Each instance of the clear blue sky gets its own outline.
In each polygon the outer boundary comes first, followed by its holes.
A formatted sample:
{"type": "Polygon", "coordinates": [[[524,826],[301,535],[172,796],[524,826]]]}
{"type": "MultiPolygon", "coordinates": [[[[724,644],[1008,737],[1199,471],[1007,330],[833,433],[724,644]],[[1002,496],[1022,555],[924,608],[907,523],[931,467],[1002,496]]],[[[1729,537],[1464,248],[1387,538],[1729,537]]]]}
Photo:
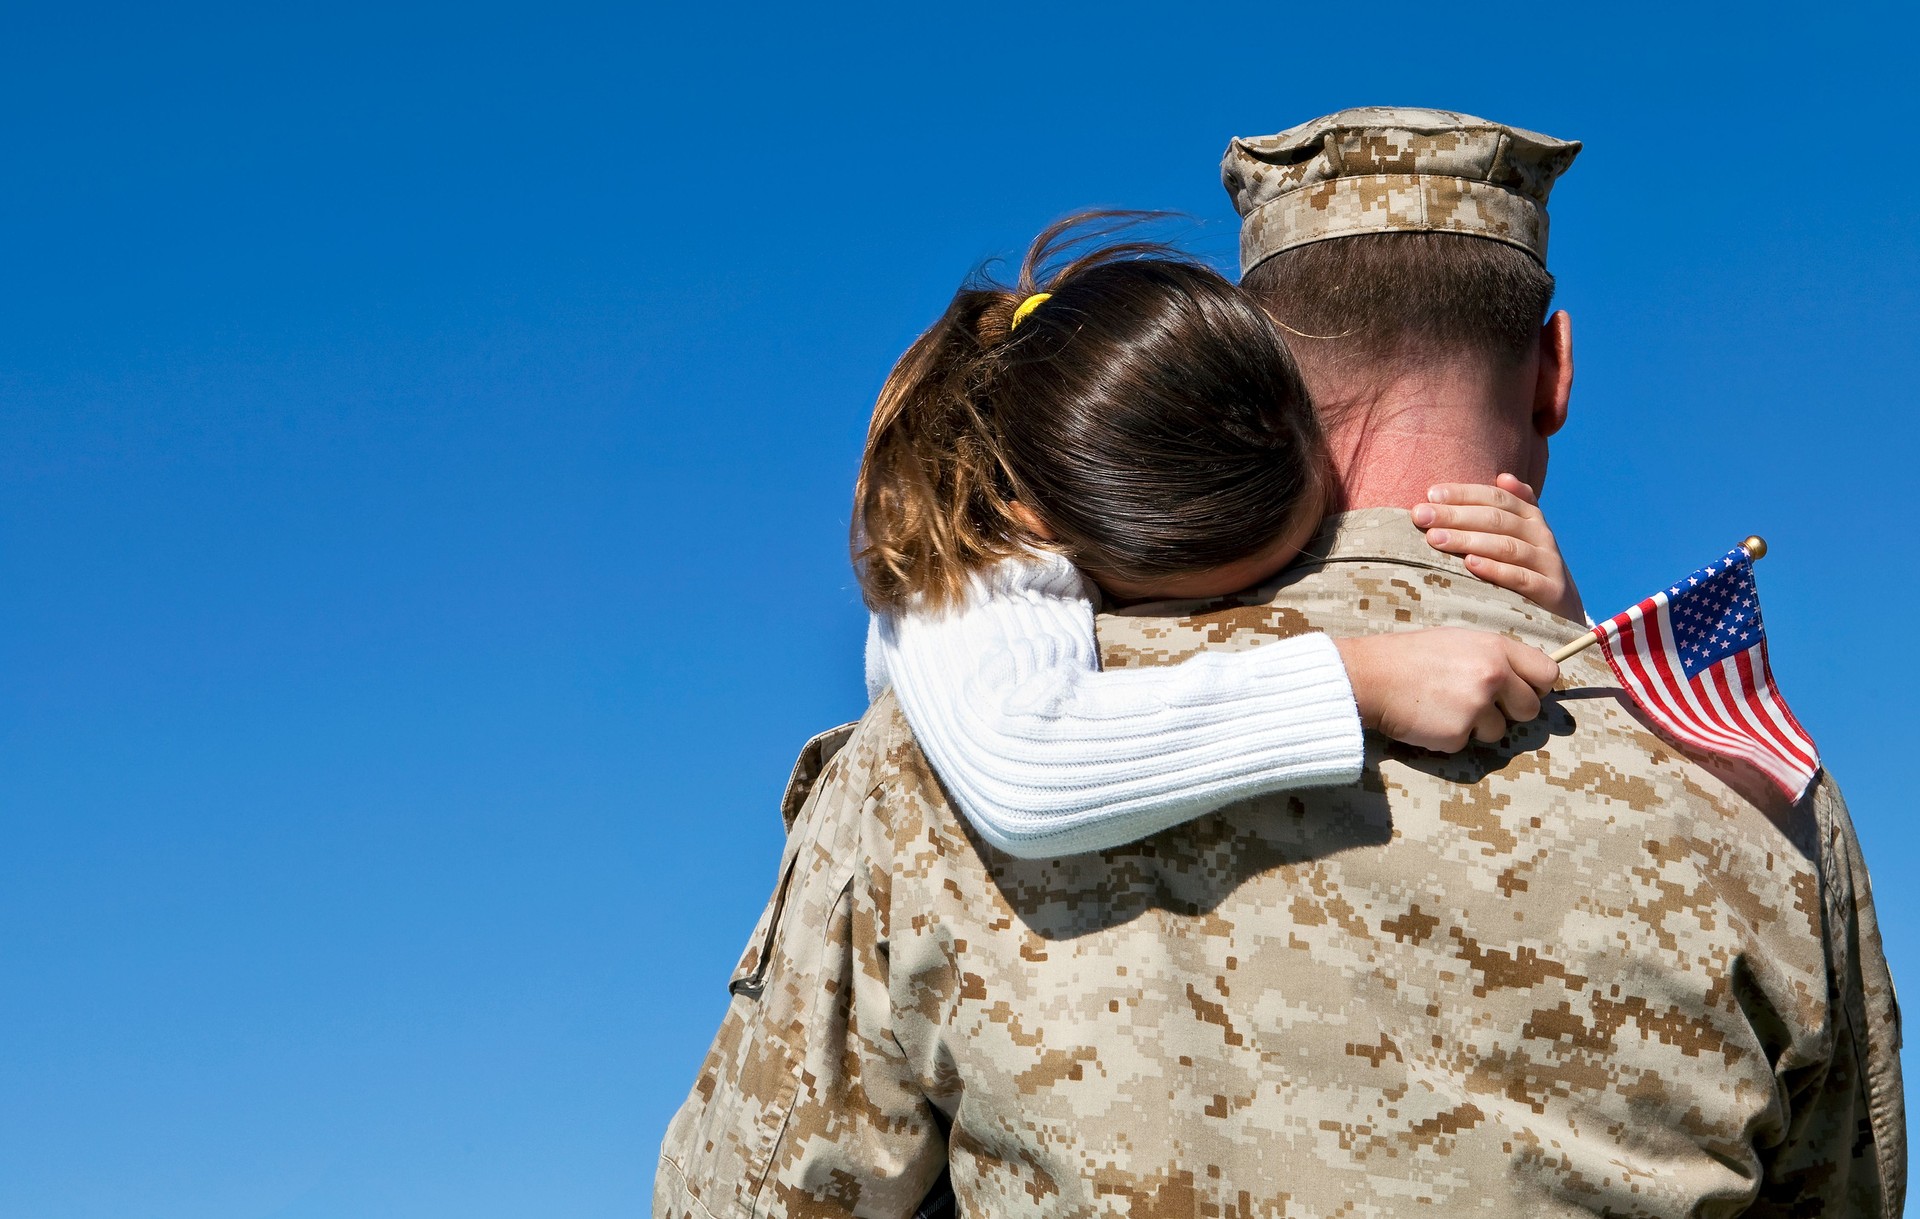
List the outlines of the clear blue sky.
{"type": "Polygon", "coordinates": [[[1611,611],[1758,531],[1775,546],[1760,573],[1782,685],[1850,792],[1901,979],[1920,978],[1910,683],[1919,190],[1910,19],[1828,5],[1696,19],[1682,6],[984,5],[804,13],[725,6],[342,4],[21,7],[0,40],[0,1186],[7,1219],[320,1219],[631,1215],[644,1209],[658,1140],[723,1010],[725,977],[774,877],[780,782],[807,734],[859,714],[862,619],[843,555],[846,502],[867,410],[888,365],[972,266],[1090,203],[1185,209],[1200,252],[1226,261],[1235,230],[1215,169],[1223,144],[1355,103],[1454,107],[1588,143],[1554,197],[1553,257],[1579,352],[1573,422],[1557,444],[1547,503],[1594,608],[1611,611]]]}

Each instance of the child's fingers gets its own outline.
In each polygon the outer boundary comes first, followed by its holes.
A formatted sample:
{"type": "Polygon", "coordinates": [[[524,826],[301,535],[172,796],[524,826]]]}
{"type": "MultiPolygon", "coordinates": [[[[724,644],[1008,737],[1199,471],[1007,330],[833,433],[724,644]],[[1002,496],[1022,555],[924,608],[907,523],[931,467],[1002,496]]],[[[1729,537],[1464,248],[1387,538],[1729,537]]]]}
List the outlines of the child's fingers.
{"type": "Polygon", "coordinates": [[[1501,562],[1476,554],[1470,554],[1465,557],[1465,564],[1473,575],[1493,585],[1509,590],[1538,605],[1555,605],[1562,591],[1554,580],[1538,571],[1522,565],[1501,562]]]}
{"type": "Polygon", "coordinates": [[[1518,723],[1530,721],[1540,714],[1541,701],[1539,692],[1524,678],[1517,673],[1509,673],[1495,702],[1508,720],[1518,723]]]}
{"type": "Polygon", "coordinates": [[[1531,505],[1537,506],[1538,500],[1535,489],[1512,474],[1503,473],[1497,476],[1494,485],[1531,505]]]}
{"type": "Polygon", "coordinates": [[[1541,516],[1524,517],[1496,508],[1419,504],[1412,511],[1413,522],[1420,528],[1472,531],[1518,536],[1537,545],[1552,543],[1552,535],[1541,516]]]}
{"type": "Polygon", "coordinates": [[[1476,716],[1470,734],[1472,739],[1489,744],[1495,744],[1504,739],[1508,730],[1508,720],[1504,713],[1496,706],[1491,706],[1484,709],[1476,716]]]}
{"type": "Polygon", "coordinates": [[[1511,491],[1487,484],[1447,483],[1430,487],[1427,498],[1430,503],[1463,506],[1480,506],[1497,508],[1525,518],[1539,515],[1539,510],[1534,504],[1511,491]]]}
{"type": "Polygon", "coordinates": [[[1560,676],[1560,665],[1550,656],[1539,648],[1515,642],[1508,650],[1509,660],[1515,673],[1538,693],[1544,694],[1553,688],[1560,676]]]}
{"type": "Polygon", "coordinates": [[[1472,555],[1542,571],[1548,570],[1549,564],[1542,559],[1548,552],[1523,538],[1508,533],[1431,529],[1426,534],[1427,542],[1435,548],[1451,554],[1472,555]]]}

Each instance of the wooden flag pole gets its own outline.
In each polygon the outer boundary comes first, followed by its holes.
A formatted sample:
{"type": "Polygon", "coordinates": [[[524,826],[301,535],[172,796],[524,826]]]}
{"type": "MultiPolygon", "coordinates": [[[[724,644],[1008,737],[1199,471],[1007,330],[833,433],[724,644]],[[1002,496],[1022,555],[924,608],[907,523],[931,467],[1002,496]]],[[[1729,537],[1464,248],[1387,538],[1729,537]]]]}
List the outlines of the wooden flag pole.
{"type": "MultiPolygon", "coordinates": [[[[1588,633],[1562,646],[1549,655],[1557,664],[1564,662],[1598,641],[1599,636],[1595,630],[1588,633]]],[[[1756,535],[1745,539],[1740,545],[1754,562],[1765,557],[1768,547],[1764,539],[1756,535]]]]}

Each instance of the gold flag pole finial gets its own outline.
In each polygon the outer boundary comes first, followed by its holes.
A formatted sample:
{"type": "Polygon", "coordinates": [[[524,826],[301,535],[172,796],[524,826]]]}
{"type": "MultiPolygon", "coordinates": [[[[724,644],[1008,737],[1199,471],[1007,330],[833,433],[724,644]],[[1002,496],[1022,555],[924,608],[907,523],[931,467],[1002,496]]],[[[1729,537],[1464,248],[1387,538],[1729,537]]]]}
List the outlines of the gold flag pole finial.
{"type": "MultiPolygon", "coordinates": [[[[1549,655],[1556,663],[1562,663],[1598,641],[1597,628],[1564,645],[1549,655]]],[[[1750,535],[1740,543],[1741,548],[1746,551],[1752,561],[1757,561],[1765,557],[1768,552],[1768,546],[1764,538],[1757,535],[1750,535]]]]}

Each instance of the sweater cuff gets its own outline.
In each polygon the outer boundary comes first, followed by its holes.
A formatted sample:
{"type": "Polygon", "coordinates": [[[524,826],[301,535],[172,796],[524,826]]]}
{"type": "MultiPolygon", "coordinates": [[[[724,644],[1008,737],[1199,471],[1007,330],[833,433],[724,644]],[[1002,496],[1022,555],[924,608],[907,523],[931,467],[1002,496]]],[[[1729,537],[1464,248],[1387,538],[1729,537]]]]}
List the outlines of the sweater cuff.
{"type": "Polygon", "coordinates": [[[1312,763],[1301,773],[1298,786],[1345,785],[1359,781],[1364,764],[1365,742],[1357,702],[1345,664],[1332,637],[1317,631],[1236,654],[1264,682],[1285,683],[1293,697],[1287,710],[1274,717],[1278,722],[1255,722],[1257,731],[1276,734],[1280,740],[1315,739],[1319,745],[1312,763]]]}

